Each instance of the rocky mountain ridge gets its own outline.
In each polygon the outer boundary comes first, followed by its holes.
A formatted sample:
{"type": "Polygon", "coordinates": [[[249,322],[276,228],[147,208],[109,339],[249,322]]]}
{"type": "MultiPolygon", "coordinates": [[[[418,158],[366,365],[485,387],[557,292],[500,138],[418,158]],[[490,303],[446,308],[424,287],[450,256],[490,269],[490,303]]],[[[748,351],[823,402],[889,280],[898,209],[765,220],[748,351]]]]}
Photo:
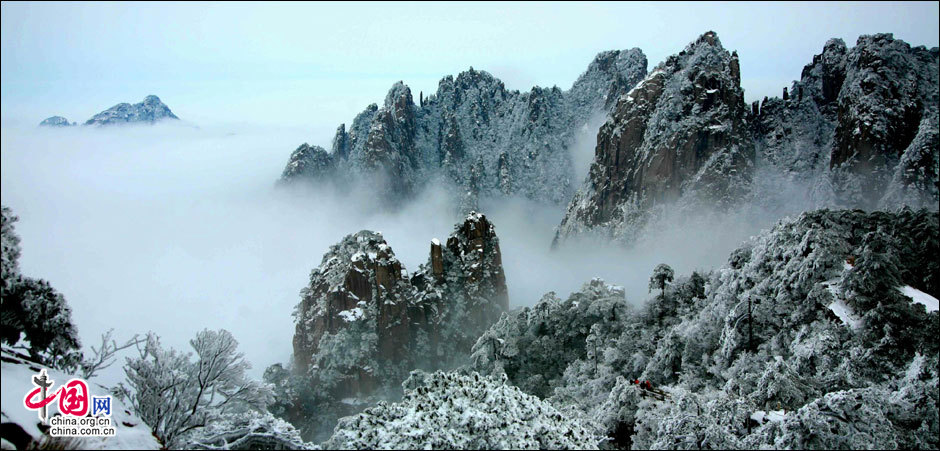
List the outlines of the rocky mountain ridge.
{"type": "Polygon", "coordinates": [[[799,81],[795,81],[783,99],[768,99],[759,111],[755,136],[765,155],[779,167],[812,176],[829,175],[833,191],[830,195],[841,205],[868,208],[889,208],[901,204],[937,206],[937,149],[940,145],[937,136],[940,89],[937,82],[940,63],[940,48],[913,47],[888,33],[859,37],[855,47],[848,50],[842,40],[831,39],[813,62],[805,67],[799,81]],[[794,150],[778,162],[785,146],[794,150]],[[809,128],[808,133],[793,133],[809,128]]]}
{"type": "Polygon", "coordinates": [[[646,58],[639,49],[600,53],[569,90],[536,87],[528,92],[513,91],[487,72],[473,69],[442,79],[436,93],[426,97],[420,92],[416,104],[412,91],[400,81],[391,88],[382,106],[372,104],[356,117],[348,128],[343,124],[338,128],[330,153],[318,146],[302,145],[293,152],[281,178],[282,182],[315,181],[346,184],[350,180],[369,181],[377,192],[383,193],[394,203],[404,200],[429,183],[442,181],[467,199],[470,206],[479,195],[518,195],[537,200],[560,204],[569,200],[579,176],[573,173],[570,148],[581,134],[593,134],[588,125],[597,114],[606,114],[617,99],[646,75],[646,58]]]}
{"type": "Polygon", "coordinates": [[[888,209],[903,205],[938,209],[938,193],[938,48],[912,47],[888,34],[862,36],[851,50],[839,39],[830,40],[781,98],[767,98],[746,108],[740,86],[740,66],[736,54],[723,49],[715,32],[709,32],[655,68],[648,77],[620,99],[612,115],[599,131],[595,156],[587,179],[569,204],[555,237],[556,244],[569,238],[590,233],[627,242],[641,234],[653,215],[668,211],[724,210],[759,205],[779,187],[768,186],[768,177],[782,179],[786,186],[808,186],[803,198],[784,201],[802,204],[802,210],[822,207],[888,209]]]}
{"type": "Polygon", "coordinates": [[[97,114],[85,122],[85,125],[109,125],[123,123],[148,123],[152,124],[161,120],[170,119],[178,120],[179,119],[156,95],[148,95],[142,102],[135,104],[121,103],[97,114]]]}
{"type": "MultiPolygon", "coordinates": [[[[132,123],[147,123],[152,124],[165,120],[180,120],[156,95],[149,95],[140,102],[135,104],[121,103],[94,115],[82,124],[86,125],[105,126],[110,125],[132,123]]],[[[69,122],[66,118],[59,116],[52,116],[42,121],[39,125],[43,127],[58,127],[75,126],[75,122],[69,122]]]]}

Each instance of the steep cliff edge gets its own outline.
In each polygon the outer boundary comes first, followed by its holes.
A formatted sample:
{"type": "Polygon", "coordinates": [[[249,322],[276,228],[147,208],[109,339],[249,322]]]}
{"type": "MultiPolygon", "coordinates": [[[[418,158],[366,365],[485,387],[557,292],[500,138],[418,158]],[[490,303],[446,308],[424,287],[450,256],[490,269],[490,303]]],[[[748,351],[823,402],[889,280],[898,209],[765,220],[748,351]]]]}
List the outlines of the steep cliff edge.
{"type": "Polygon", "coordinates": [[[819,207],[891,209],[904,205],[938,209],[939,141],[938,125],[938,48],[912,47],[887,33],[860,37],[853,49],[837,38],[829,41],[781,98],[766,98],[745,108],[740,87],[740,66],[736,54],[725,51],[713,32],[707,32],[677,55],[671,56],[623,98],[599,132],[594,161],[582,188],[575,194],[556,233],[556,245],[570,237],[589,233],[629,243],[643,233],[654,214],[763,209],[782,215],[819,207]]]}
{"type": "Polygon", "coordinates": [[[754,148],[748,132],[747,111],[740,85],[740,70],[737,55],[724,50],[715,32],[707,32],[680,52],[659,65],[639,84],[619,100],[612,115],[599,131],[594,161],[584,185],[574,197],[558,230],[558,236],[565,237],[590,229],[606,229],[610,235],[620,237],[630,234],[642,226],[647,212],[654,205],[677,202],[681,199],[698,203],[730,204],[741,198],[748,188],[754,160],[754,148]]]}

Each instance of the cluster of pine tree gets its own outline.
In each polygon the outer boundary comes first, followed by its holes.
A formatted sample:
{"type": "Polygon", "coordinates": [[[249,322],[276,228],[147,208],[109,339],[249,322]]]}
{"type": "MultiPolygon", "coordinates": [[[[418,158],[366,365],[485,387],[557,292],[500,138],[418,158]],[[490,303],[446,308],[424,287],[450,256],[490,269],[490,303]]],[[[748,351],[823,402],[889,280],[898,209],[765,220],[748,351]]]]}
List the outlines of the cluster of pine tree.
{"type": "Polygon", "coordinates": [[[2,209],[2,227],[0,233],[2,244],[2,263],[0,271],[0,302],[2,306],[0,317],[0,342],[27,352],[35,362],[65,370],[74,370],[80,365],[82,356],[77,331],[71,320],[71,311],[63,295],[54,289],[47,280],[30,278],[21,274],[19,269],[20,239],[13,226],[18,219],[5,205],[2,209]]]}
{"type": "Polygon", "coordinates": [[[595,279],[564,302],[551,293],[534,306],[509,313],[481,337],[474,349],[473,369],[485,374],[505,374],[511,384],[588,418],[608,448],[829,448],[892,447],[934,448],[938,447],[938,313],[902,294],[901,288],[911,288],[937,297],[938,213],[903,209],[894,213],[817,210],[783,222],[732,254],[726,266],[708,273],[676,278],[667,266],[656,267],[649,288],[659,292],[638,309],[624,302],[622,293],[595,279]]]}

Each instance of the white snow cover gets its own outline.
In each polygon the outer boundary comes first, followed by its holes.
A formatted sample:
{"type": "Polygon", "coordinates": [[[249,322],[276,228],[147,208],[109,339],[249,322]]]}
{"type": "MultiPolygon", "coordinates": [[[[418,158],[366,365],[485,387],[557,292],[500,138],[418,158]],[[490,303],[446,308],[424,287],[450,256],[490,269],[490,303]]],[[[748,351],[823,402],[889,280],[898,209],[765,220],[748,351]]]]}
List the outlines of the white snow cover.
{"type": "Polygon", "coordinates": [[[347,322],[354,322],[363,317],[363,312],[362,308],[357,307],[352,309],[342,311],[337,314],[347,322]]]}
{"type": "Polygon", "coordinates": [[[843,323],[854,329],[860,325],[860,320],[854,312],[851,307],[846,304],[842,299],[838,299],[827,307],[841,319],[843,323]]]}
{"type": "Polygon", "coordinates": [[[768,412],[760,410],[753,413],[750,418],[758,422],[759,423],[763,423],[767,421],[774,422],[780,422],[786,419],[786,412],[782,410],[773,410],[768,412]]]}
{"type": "Polygon", "coordinates": [[[465,222],[469,221],[473,222],[478,221],[483,217],[482,213],[480,213],[476,211],[471,211],[467,216],[465,222]]]}
{"type": "Polygon", "coordinates": [[[382,402],[358,415],[341,419],[331,439],[323,444],[324,448],[347,449],[597,449],[597,438],[576,419],[555,409],[552,405],[534,396],[529,395],[502,380],[473,373],[469,375],[438,372],[431,374],[415,372],[404,384],[405,393],[401,402],[390,404],[382,402]]]}
{"type": "MultiPolygon", "coordinates": [[[[845,324],[854,330],[859,327],[861,323],[861,319],[845,301],[842,297],[841,281],[841,277],[824,282],[828,290],[836,300],[827,307],[845,324]]],[[[843,261],[843,268],[845,272],[853,269],[853,265],[843,261]]]]}
{"type": "Polygon", "coordinates": [[[440,246],[441,244],[441,243],[438,238],[433,238],[431,241],[432,244],[436,246],[440,246]]]}
{"type": "MultiPolygon", "coordinates": [[[[16,423],[26,432],[35,439],[41,439],[44,435],[38,428],[39,420],[36,412],[24,408],[23,401],[26,394],[35,388],[31,378],[39,372],[40,367],[3,350],[3,360],[0,364],[0,374],[2,381],[0,408],[3,423],[16,423]]],[[[112,398],[112,424],[116,429],[116,436],[108,438],[85,438],[80,443],[80,448],[87,449],[160,449],[161,445],[152,434],[151,429],[138,417],[130,412],[129,408],[116,398],[112,398]]],[[[78,376],[47,368],[47,376],[55,382],[51,390],[56,390],[64,383],[78,376]]],[[[108,394],[107,389],[95,383],[95,378],[87,381],[92,396],[100,396],[108,394]]],[[[58,411],[57,403],[49,404],[49,416],[58,411]]]]}
{"type": "Polygon", "coordinates": [[[921,304],[925,306],[928,313],[940,310],[940,300],[928,294],[909,286],[904,286],[897,289],[900,291],[906,296],[912,298],[914,303],[921,304]]]}

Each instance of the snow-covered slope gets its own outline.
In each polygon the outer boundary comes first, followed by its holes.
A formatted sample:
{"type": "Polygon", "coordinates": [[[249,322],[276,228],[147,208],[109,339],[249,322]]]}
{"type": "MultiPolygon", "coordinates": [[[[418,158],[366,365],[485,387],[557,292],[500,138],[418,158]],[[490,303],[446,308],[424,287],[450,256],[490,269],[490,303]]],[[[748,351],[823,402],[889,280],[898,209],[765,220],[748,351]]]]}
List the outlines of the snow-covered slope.
{"type": "Polygon", "coordinates": [[[495,378],[472,373],[468,375],[438,372],[431,374],[416,372],[405,383],[405,393],[401,402],[390,404],[381,403],[356,416],[342,419],[330,440],[324,443],[326,449],[588,449],[597,449],[598,438],[579,420],[559,411],[549,404],[506,383],[504,378],[495,378]]]}
{"type": "MultiPolygon", "coordinates": [[[[0,375],[2,375],[2,401],[1,405],[4,439],[15,445],[22,445],[18,440],[5,435],[15,429],[9,423],[21,429],[38,444],[50,438],[39,428],[40,424],[36,412],[25,408],[23,402],[25,395],[35,388],[31,379],[43,368],[4,348],[0,365],[0,375]]],[[[69,446],[85,449],[159,449],[163,447],[152,434],[150,427],[144,423],[135,415],[118,399],[112,397],[112,410],[111,421],[116,430],[115,436],[106,438],[86,438],[69,441],[69,446]]],[[[53,389],[77,376],[46,368],[48,377],[56,383],[53,389]]],[[[94,379],[87,381],[92,395],[100,396],[109,394],[106,388],[96,384],[94,379]]],[[[57,409],[50,403],[49,411],[50,417],[57,409]]]]}
{"type": "Polygon", "coordinates": [[[912,299],[913,303],[924,305],[928,313],[938,311],[940,308],[940,301],[935,297],[921,291],[908,285],[899,288],[899,291],[906,296],[912,299]]]}

